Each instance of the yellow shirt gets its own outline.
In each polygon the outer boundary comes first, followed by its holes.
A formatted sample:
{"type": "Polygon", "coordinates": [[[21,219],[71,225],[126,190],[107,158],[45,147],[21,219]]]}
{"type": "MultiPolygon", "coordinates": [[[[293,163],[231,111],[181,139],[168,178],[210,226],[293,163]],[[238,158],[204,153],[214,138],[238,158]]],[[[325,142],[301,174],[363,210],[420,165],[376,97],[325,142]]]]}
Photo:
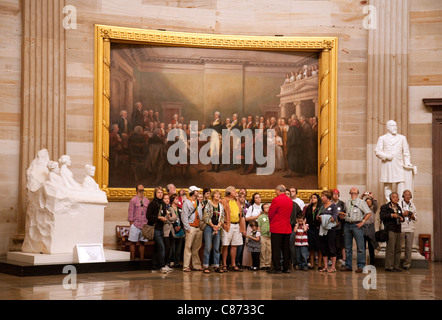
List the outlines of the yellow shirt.
{"type": "Polygon", "coordinates": [[[230,214],[230,219],[231,223],[238,223],[239,221],[239,210],[240,210],[235,199],[233,200],[229,200],[230,214]]]}

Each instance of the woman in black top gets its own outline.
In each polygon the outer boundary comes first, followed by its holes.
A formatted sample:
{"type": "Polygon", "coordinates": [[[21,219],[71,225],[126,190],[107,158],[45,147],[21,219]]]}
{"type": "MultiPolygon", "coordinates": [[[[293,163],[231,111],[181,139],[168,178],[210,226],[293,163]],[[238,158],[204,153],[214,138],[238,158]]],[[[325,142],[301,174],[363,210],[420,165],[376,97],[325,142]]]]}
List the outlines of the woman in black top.
{"type": "Polygon", "coordinates": [[[167,273],[170,269],[165,267],[165,246],[163,237],[164,235],[163,229],[164,223],[168,220],[166,206],[163,201],[163,188],[160,186],[155,188],[155,194],[154,198],[150,203],[147,209],[146,216],[148,225],[155,225],[154,238],[154,252],[153,256],[152,265],[153,270],[157,270],[160,269],[162,273],[167,273]]]}
{"type": "Polygon", "coordinates": [[[404,220],[402,210],[398,203],[399,199],[398,193],[392,192],[390,195],[390,202],[381,206],[380,211],[380,217],[384,225],[384,227],[388,232],[388,237],[385,260],[385,267],[386,271],[391,271],[396,272],[401,271],[399,268],[401,252],[401,224],[404,220]]]}
{"type": "Polygon", "coordinates": [[[308,232],[307,230],[309,248],[310,256],[310,264],[309,269],[313,269],[314,267],[315,253],[319,254],[318,255],[318,267],[319,269],[322,262],[322,254],[320,249],[319,238],[319,230],[320,222],[316,218],[319,212],[319,208],[321,207],[321,200],[319,194],[315,193],[310,196],[310,204],[306,207],[305,218],[306,216],[306,221],[309,227],[308,232]]]}

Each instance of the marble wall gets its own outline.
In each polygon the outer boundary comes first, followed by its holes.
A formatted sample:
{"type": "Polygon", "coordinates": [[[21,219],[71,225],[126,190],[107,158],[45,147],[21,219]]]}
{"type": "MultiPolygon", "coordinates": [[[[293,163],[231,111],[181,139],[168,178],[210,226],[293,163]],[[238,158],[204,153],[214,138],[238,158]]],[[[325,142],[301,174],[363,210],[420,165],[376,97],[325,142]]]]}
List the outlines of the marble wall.
{"type": "MultiPolygon", "coordinates": [[[[355,184],[363,191],[368,187],[367,164],[375,156],[366,150],[373,137],[368,137],[369,125],[367,107],[369,80],[368,68],[369,32],[365,24],[368,13],[363,10],[371,1],[337,0],[272,1],[192,0],[179,1],[115,0],[64,0],[64,4],[74,6],[76,15],[70,12],[76,23],[76,29],[64,29],[65,61],[59,66],[65,74],[65,152],[72,157],[74,175],[82,175],[84,164],[93,162],[94,94],[94,24],[105,24],[140,28],[190,32],[225,34],[305,36],[339,36],[338,77],[338,186],[344,199],[348,198],[348,189],[355,184]]],[[[413,162],[419,169],[416,184],[415,196],[416,204],[422,211],[423,222],[419,224],[419,232],[432,233],[431,160],[431,112],[422,105],[422,98],[441,97],[442,76],[438,71],[441,65],[442,3],[429,0],[409,0],[408,75],[408,122],[403,125],[407,129],[413,162]]],[[[10,245],[10,239],[17,235],[19,216],[20,170],[26,167],[26,163],[20,164],[20,150],[22,107],[22,26],[23,0],[5,0],[0,3],[0,29],[3,35],[0,41],[0,96],[1,100],[0,117],[3,129],[0,133],[0,177],[0,254],[5,253],[10,245]]],[[[127,212],[127,203],[109,203],[105,213],[105,245],[113,248],[115,241],[115,224],[126,224],[127,212]]],[[[45,5],[52,0],[36,0],[36,6],[45,5]]]]}

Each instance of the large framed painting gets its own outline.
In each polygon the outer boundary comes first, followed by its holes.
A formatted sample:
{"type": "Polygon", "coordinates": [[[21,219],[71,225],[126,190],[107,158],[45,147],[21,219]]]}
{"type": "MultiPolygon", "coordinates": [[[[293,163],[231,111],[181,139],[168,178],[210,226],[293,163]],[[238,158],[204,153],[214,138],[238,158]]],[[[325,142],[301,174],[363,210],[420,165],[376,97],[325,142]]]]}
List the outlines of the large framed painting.
{"type": "Polygon", "coordinates": [[[199,187],[224,190],[229,185],[247,189],[249,194],[260,192],[265,200],[271,199],[278,184],[297,188],[299,197],[307,200],[311,193],[336,186],[336,139],[337,37],[281,37],[201,34],[125,28],[112,26],[95,25],[95,97],[94,162],[97,182],[107,194],[110,201],[126,201],[134,195],[136,185],[143,184],[149,196],[153,196],[153,188],[173,183],[178,189],[194,185],[199,187]]]}

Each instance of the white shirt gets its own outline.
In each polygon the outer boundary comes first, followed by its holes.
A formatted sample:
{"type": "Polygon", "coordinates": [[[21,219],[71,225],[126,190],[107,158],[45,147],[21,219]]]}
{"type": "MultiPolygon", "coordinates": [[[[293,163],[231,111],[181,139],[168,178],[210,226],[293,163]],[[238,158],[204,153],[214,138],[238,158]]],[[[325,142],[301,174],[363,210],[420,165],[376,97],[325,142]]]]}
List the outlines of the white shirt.
{"type": "Polygon", "coordinates": [[[262,210],[260,205],[253,204],[253,205],[248,208],[247,211],[245,218],[256,217],[260,214],[262,210]]]}
{"type": "Polygon", "coordinates": [[[301,199],[298,198],[292,199],[294,203],[295,201],[299,206],[301,210],[303,210],[305,206],[305,204],[301,199]]]}
{"type": "Polygon", "coordinates": [[[401,224],[401,232],[414,232],[415,230],[415,223],[417,219],[417,211],[415,205],[413,204],[411,200],[408,204],[403,200],[401,200],[399,204],[401,207],[403,212],[406,211],[412,212],[415,217],[416,220],[409,219],[409,217],[404,217],[404,221],[401,224]]]}

